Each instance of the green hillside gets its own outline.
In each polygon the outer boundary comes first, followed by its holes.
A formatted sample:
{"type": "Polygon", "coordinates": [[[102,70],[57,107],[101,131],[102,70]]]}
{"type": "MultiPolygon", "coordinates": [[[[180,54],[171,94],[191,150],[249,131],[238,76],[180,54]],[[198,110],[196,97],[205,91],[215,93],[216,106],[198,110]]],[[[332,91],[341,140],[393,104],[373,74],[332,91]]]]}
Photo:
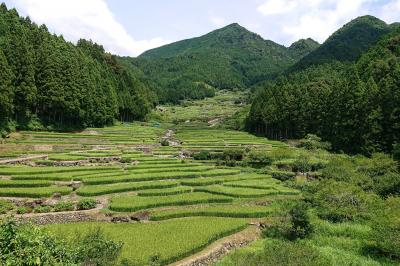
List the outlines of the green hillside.
{"type": "Polygon", "coordinates": [[[376,43],[382,36],[389,33],[396,26],[390,26],[383,21],[373,16],[362,16],[351,21],[333,34],[319,47],[300,60],[294,67],[294,69],[303,69],[307,66],[329,62],[333,60],[344,62],[357,60],[363,52],[367,51],[369,47],[376,43]]]}
{"type": "Polygon", "coordinates": [[[308,39],[302,39],[293,43],[289,48],[292,52],[293,55],[297,57],[303,57],[307,55],[311,52],[317,49],[320,45],[319,43],[314,40],[310,38],[306,38],[308,39]]]}
{"type": "Polygon", "coordinates": [[[232,24],[200,37],[181,41],[145,52],[138,59],[131,59],[131,63],[143,70],[144,74],[157,84],[162,89],[158,91],[161,101],[174,101],[186,98],[199,98],[207,93],[201,93],[208,85],[220,89],[230,89],[237,88],[241,89],[266,79],[271,79],[295,63],[302,57],[314,49],[318,45],[310,40],[303,41],[289,48],[264,39],[260,36],[247,30],[238,24],[232,24]],[[193,89],[197,90],[198,95],[193,94],[193,89]],[[178,94],[180,98],[176,99],[178,94]]]}
{"type": "Polygon", "coordinates": [[[90,41],[81,40],[75,45],[64,40],[63,36],[57,36],[50,33],[45,25],[38,26],[28,18],[20,17],[15,9],[8,10],[4,2],[0,8],[0,78],[1,82],[0,91],[0,134],[3,135],[7,131],[16,127],[38,130],[43,129],[70,129],[83,128],[89,126],[100,126],[111,125],[116,118],[124,120],[142,119],[153,107],[154,95],[142,82],[137,79],[133,70],[120,64],[115,56],[105,52],[103,47],[90,41]]]}
{"type": "Polygon", "coordinates": [[[347,63],[335,62],[313,66],[280,78],[275,83],[262,86],[254,98],[247,125],[251,131],[277,139],[300,138],[309,133],[316,134],[331,142],[335,150],[356,153],[370,154],[378,151],[391,152],[400,141],[398,132],[400,127],[399,112],[400,100],[399,87],[400,53],[399,49],[400,31],[397,30],[384,38],[362,55],[356,63],[347,63]]]}

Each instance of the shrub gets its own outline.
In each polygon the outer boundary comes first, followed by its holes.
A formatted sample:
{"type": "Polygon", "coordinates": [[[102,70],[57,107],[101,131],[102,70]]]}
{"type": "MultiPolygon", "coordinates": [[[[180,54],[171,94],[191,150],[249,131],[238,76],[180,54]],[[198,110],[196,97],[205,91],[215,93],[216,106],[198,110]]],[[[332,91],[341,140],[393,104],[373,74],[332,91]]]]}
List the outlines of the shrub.
{"type": "Polygon", "coordinates": [[[53,206],[54,210],[54,211],[58,212],[67,211],[73,211],[75,208],[73,203],[72,202],[64,201],[59,201],[53,206]]]}
{"type": "Polygon", "coordinates": [[[252,266],[277,266],[275,265],[284,266],[313,266],[330,265],[328,260],[314,247],[304,242],[300,241],[293,242],[285,240],[269,239],[263,241],[262,246],[251,249],[247,249],[234,252],[222,261],[227,263],[216,264],[219,265],[252,266]]]}
{"type": "Polygon", "coordinates": [[[294,240],[306,238],[308,236],[313,232],[313,228],[310,222],[310,219],[308,213],[308,206],[305,202],[301,202],[291,207],[287,214],[287,218],[284,218],[276,221],[262,232],[265,237],[269,237],[281,239],[294,240]]]}
{"type": "Polygon", "coordinates": [[[128,157],[122,157],[120,160],[121,163],[129,163],[133,162],[133,159],[128,157]]]}
{"type": "Polygon", "coordinates": [[[289,233],[289,239],[294,240],[300,238],[304,238],[311,234],[313,230],[307,210],[308,209],[308,205],[302,202],[293,207],[289,212],[290,220],[291,227],[289,233]]]}
{"type": "Polygon", "coordinates": [[[312,170],[312,166],[309,158],[305,156],[299,156],[292,164],[292,168],[293,172],[300,172],[304,173],[308,172],[312,170]]]}
{"type": "Polygon", "coordinates": [[[221,159],[227,161],[233,160],[234,161],[239,161],[243,160],[243,159],[245,152],[243,149],[228,149],[224,150],[221,156],[221,159]]]}
{"type": "Polygon", "coordinates": [[[122,243],[116,243],[106,238],[100,230],[93,231],[83,236],[79,235],[71,239],[71,243],[62,241],[48,233],[42,227],[38,227],[28,224],[18,224],[13,221],[5,221],[0,226],[0,247],[1,261],[2,265],[14,265],[18,266],[31,265],[113,265],[118,258],[122,247],[122,243]]]}
{"type": "MultiPolygon", "coordinates": [[[[317,249],[303,242],[294,242],[278,240],[274,240],[270,241],[267,241],[264,247],[264,257],[262,265],[275,265],[290,266],[294,265],[301,266],[313,266],[328,265],[328,263],[324,257],[317,251],[317,249]]],[[[261,265],[259,264],[254,264],[250,263],[249,265],[261,265]]]]}
{"type": "Polygon", "coordinates": [[[17,215],[18,214],[23,214],[32,212],[31,211],[31,210],[30,208],[21,206],[22,207],[18,207],[16,210],[17,215]]]}
{"type": "Polygon", "coordinates": [[[266,150],[260,150],[252,149],[247,156],[246,161],[249,164],[255,166],[253,165],[260,166],[265,166],[270,165],[273,161],[271,157],[266,150]]]}
{"type": "Polygon", "coordinates": [[[271,158],[275,161],[286,159],[290,159],[295,157],[296,153],[294,149],[285,147],[278,147],[280,148],[273,149],[270,153],[271,158]]]}
{"type": "Polygon", "coordinates": [[[13,204],[11,202],[4,200],[0,200],[0,214],[5,214],[9,211],[13,209],[13,204]]]}
{"type": "Polygon", "coordinates": [[[273,178],[283,181],[285,181],[293,179],[296,175],[295,173],[287,171],[271,170],[270,173],[271,174],[273,178]]]}
{"type": "Polygon", "coordinates": [[[212,158],[212,156],[210,152],[208,151],[203,151],[199,152],[193,154],[193,159],[196,160],[211,160],[212,158]]]}
{"type": "Polygon", "coordinates": [[[393,145],[392,156],[393,154],[393,159],[397,161],[400,161],[400,143],[397,143],[393,145]]]}
{"type": "Polygon", "coordinates": [[[301,140],[300,141],[299,147],[302,147],[309,150],[316,150],[318,149],[327,150],[331,149],[331,144],[328,142],[323,142],[321,138],[315,135],[311,134],[307,134],[305,138],[301,140]]]}
{"type": "Polygon", "coordinates": [[[398,168],[398,163],[392,159],[389,155],[381,153],[376,153],[371,156],[371,158],[359,157],[357,161],[358,166],[359,165],[357,170],[362,173],[364,173],[371,177],[381,176],[392,172],[397,172],[398,168]]]}
{"type": "Polygon", "coordinates": [[[5,221],[0,226],[0,252],[2,265],[62,265],[71,265],[75,263],[72,253],[66,244],[49,235],[43,230],[31,225],[18,225],[13,221],[5,221]]]}
{"type": "Polygon", "coordinates": [[[80,200],[79,201],[77,204],[77,209],[80,210],[87,210],[95,208],[97,204],[97,201],[94,199],[89,198],[85,198],[80,200]]]}
{"type": "Polygon", "coordinates": [[[38,206],[34,208],[34,212],[39,213],[47,213],[52,211],[52,208],[49,206],[38,206]]]}
{"type": "Polygon", "coordinates": [[[364,192],[361,188],[349,183],[333,181],[332,179],[319,182],[314,188],[315,192],[311,200],[316,207],[318,214],[321,218],[329,220],[333,222],[339,222],[357,220],[363,220],[371,218],[374,215],[375,211],[379,209],[382,202],[376,194],[364,192]]]}
{"type": "Polygon", "coordinates": [[[373,221],[371,225],[373,229],[372,239],[374,242],[375,247],[381,255],[389,257],[393,259],[397,258],[398,260],[400,257],[400,197],[387,198],[384,210],[382,215],[378,215],[373,221]]]}
{"type": "Polygon", "coordinates": [[[385,197],[392,196],[399,196],[400,194],[400,174],[396,173],[392,172],[394,173],[389,173],[379,177],[380,178],[376,178],[376,180],[374,183],[374,191],[379,195],[385,198],[385,197]]]}
{"type": "Polygon", "coordinates": [[[79,247],[77,255],[78,261],[82,261],[82,265],[99,265],[97,266],[106,265],[111,265],[118,257],[122,249],[123,243],[116,243],[112,241],[107,239],[103,232],[98,228],[82,236],[79,236],[73,241],[79,243],[79,247]]]}
{"type": "Polygon", "coordinates": [[[166,139],[161,140],[161,144],[160,142],[161,146],[169,146],[169,141],[166,139]]]}

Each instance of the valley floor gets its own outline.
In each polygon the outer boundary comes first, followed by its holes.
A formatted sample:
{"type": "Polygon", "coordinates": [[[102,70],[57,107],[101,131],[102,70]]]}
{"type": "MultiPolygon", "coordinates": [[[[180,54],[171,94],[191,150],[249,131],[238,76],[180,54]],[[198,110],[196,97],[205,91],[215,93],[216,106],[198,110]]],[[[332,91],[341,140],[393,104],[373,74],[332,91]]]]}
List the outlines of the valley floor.
{"type": "MultiPolygon", "coordinates": [[[[98,226],[113,239],[124,242],[121,261],[125,259],[136,265],[144,265],[155,259],[162,264],[172,263],[199,252],[217,240],[244,230],[258,231],[257,226],[280,215],[282,201],[299,198],[299,192],[284,186],[267,174],[257,173],[247,168],[218,166],[216,160],[193,160],[193,154],[201,152],[220,154],[227,150],[254,148],[271,150],[286,144],[257,137],[246,133],[222,128],[223,121],[246,107],[243,103],[245,94],[225,92],[206,100],[185,103],[181,106],[161,106],[153,115],[155,121],[146,123],[126,123],[106,128],[94,128],[75,133],[35,132],[16,132],[1,146],[0,175],[0,197],[13,202],[4,215],[14,214],[17,218],[30,219],[35,223],[46,225],[51,232],[66,238],[76,231],[86,231],[98,226]],[[82,210],[81,203],[89,198],[97,201],[91,210],[82,210]]],[[[228,239],[225,245],[236,244],[228,239]]]]}
{"type": "MultiPolygon", "coordinates": [[[[4,217],[10,215],[42,225],[50,232],[67,240],[76,232],[87,232],[100,227],[111,239],[125,243],[119,261],[133,265],[211,265],[233,249],[245,246],[258,239],[263,228],[285,216],[288,206],[302,198],[300,191],[286,186],[284,182],[274,178],[287,174],[284,169],[288,159],[277,160],[269,171],[261,168],[232,164],[231,158],[222,159],[221,155],[240,156],[240,151],[263,151],[281,159],[283,150],[295,150],[283,142],[272,141],[243,132],[228,129],[224,127],[235,115],[246,110],[243,93],[222,92],[214,98],[186,103],[181,106],[162,106],[153,115],[153,121],[145,123],[126,123],[106,128],[93,128],[74,133],[36,132],[15,132],[0,148],[0,204],[0,210],[4,217]]],[[[326,235],[322,238],[313,243],[336,258],[348,254],[340,247],[336,249],[328,243],[337,239],[326,235]]],[[[221,265],[234,265],[239,262],[231,256],[221,261],[221,265]]],[[[313,161],[320,163],[328,154],[324,153],[313,161]]],[[[375,261],[363,260],[354,255],[362,263],[373,265],[375,261]]],[[[256,248],[269,240],[255,243],[256,248]]],[[[358,246],[354,241],[350,246],[358,246]]],[[[238,252],[251,252],[247,249],[238,252]]],[[[332,228],[326,223],[325,228],[332,228]]]]}

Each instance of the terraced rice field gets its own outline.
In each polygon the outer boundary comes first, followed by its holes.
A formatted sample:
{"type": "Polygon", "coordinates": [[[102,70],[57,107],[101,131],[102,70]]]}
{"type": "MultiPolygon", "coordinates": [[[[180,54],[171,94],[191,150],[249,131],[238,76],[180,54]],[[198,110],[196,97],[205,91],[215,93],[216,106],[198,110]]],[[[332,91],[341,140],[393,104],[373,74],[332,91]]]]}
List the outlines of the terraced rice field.
{"type": "Polygon", "coordinates": [[[128,260],[133,265],[150,265],[153,259],[153,266],[158,264],[164,265],[173,262],[188,256],[200,250],[220,238],[244,229],[247,222],[243,219],[221,218],[204,218],[203,217],[164,221],[159,223],[129,224],[89,223],[54,225],[49,226],[49,230],[66,238],[72,235],[77,231],[83,232],[100,227],[104,232],[115,240],[124,242],[124,246],[121,257],[128,260]],[[157,261],[154,261],[157,257],[157,261]]]}
{"type": "MultiPolygon", "coordinates": [[[[75,133],[35,132],[18,132],[0,147],[0,163],[8,158],[21,159],[21,163],[5,164],[6,160],[0,166],[0,197],[13,198],[22,202],[40,198],[77,203],[81,198],[92,198],[101,203],[93,213],[95,218],[102,217],[102,221],[116,217],[135,218],[135,222],[120,224],[105,222],[48,225],[49,230],[66,237],[74,231],[86,231],[99,226],[112,238],[125,243],[121,257],[139,265],[148,265],[151,259],[158,258],[158,263],[163,265],[179,260],[200,250],[215,240],[243,229],[253,221],[282,215],[281,199],[294,200],[300,196],[296,190],[285,187],[283,183],[266,174],[258,173],[251,169],[218,166],[212,160],[207,162],[192,160],[191,153],[206,150],[216,153],[235,148],[258,148],[272,150],[286,145],[279,142],[271,141],[241,132],[207,126],[207,119],[220,119],[233,114],[241,108],[233,103],[237,94],[222,94],[214,98],[177,107],[166,107],[163,113],[159,114],[164,120],[161,124],[156,122],[123,124],[107,128],[95,128],[75,133]],[[167,146],[160,145],[169,131],[174,145],[167,146]],[[227,108],[215,110],[216,101],[227,108]],[[28,159],[33,155],[43,155],[43,158],[28,159]],[[215,106],[209,111],[207,106],[215,106]]],[[[39,212],[46,212],[47,208],[41,208],[39,212]]],[[[30,212],[23,216],[29,218],[30,212]]]]}

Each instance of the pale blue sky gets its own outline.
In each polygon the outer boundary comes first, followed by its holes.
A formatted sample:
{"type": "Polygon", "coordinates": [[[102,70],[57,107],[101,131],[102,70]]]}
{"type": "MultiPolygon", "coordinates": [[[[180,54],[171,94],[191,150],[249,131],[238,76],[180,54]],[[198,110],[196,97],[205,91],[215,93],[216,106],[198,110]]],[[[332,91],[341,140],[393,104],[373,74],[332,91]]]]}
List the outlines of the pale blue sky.
{"type": "Polygon", "coordinates": [[[52,32],[63,35],[67,39],[74,42],[80,37],[91,39],[102,44],[108,51],[122,55],[136,56],[146,50],[170,42],[201,35],[220,27],[236,22],[265,38],[288,46],[297,39],[310,37],[322,43],[332,33],[345,23],[354,18],[361,15],[370,14],[378,17],[389,23],[400,20],[400,0],[4,0],[9,7],[16,7],[20,14],[30,16],[32,20],[38,23],[45,23],[52,32]]]}

